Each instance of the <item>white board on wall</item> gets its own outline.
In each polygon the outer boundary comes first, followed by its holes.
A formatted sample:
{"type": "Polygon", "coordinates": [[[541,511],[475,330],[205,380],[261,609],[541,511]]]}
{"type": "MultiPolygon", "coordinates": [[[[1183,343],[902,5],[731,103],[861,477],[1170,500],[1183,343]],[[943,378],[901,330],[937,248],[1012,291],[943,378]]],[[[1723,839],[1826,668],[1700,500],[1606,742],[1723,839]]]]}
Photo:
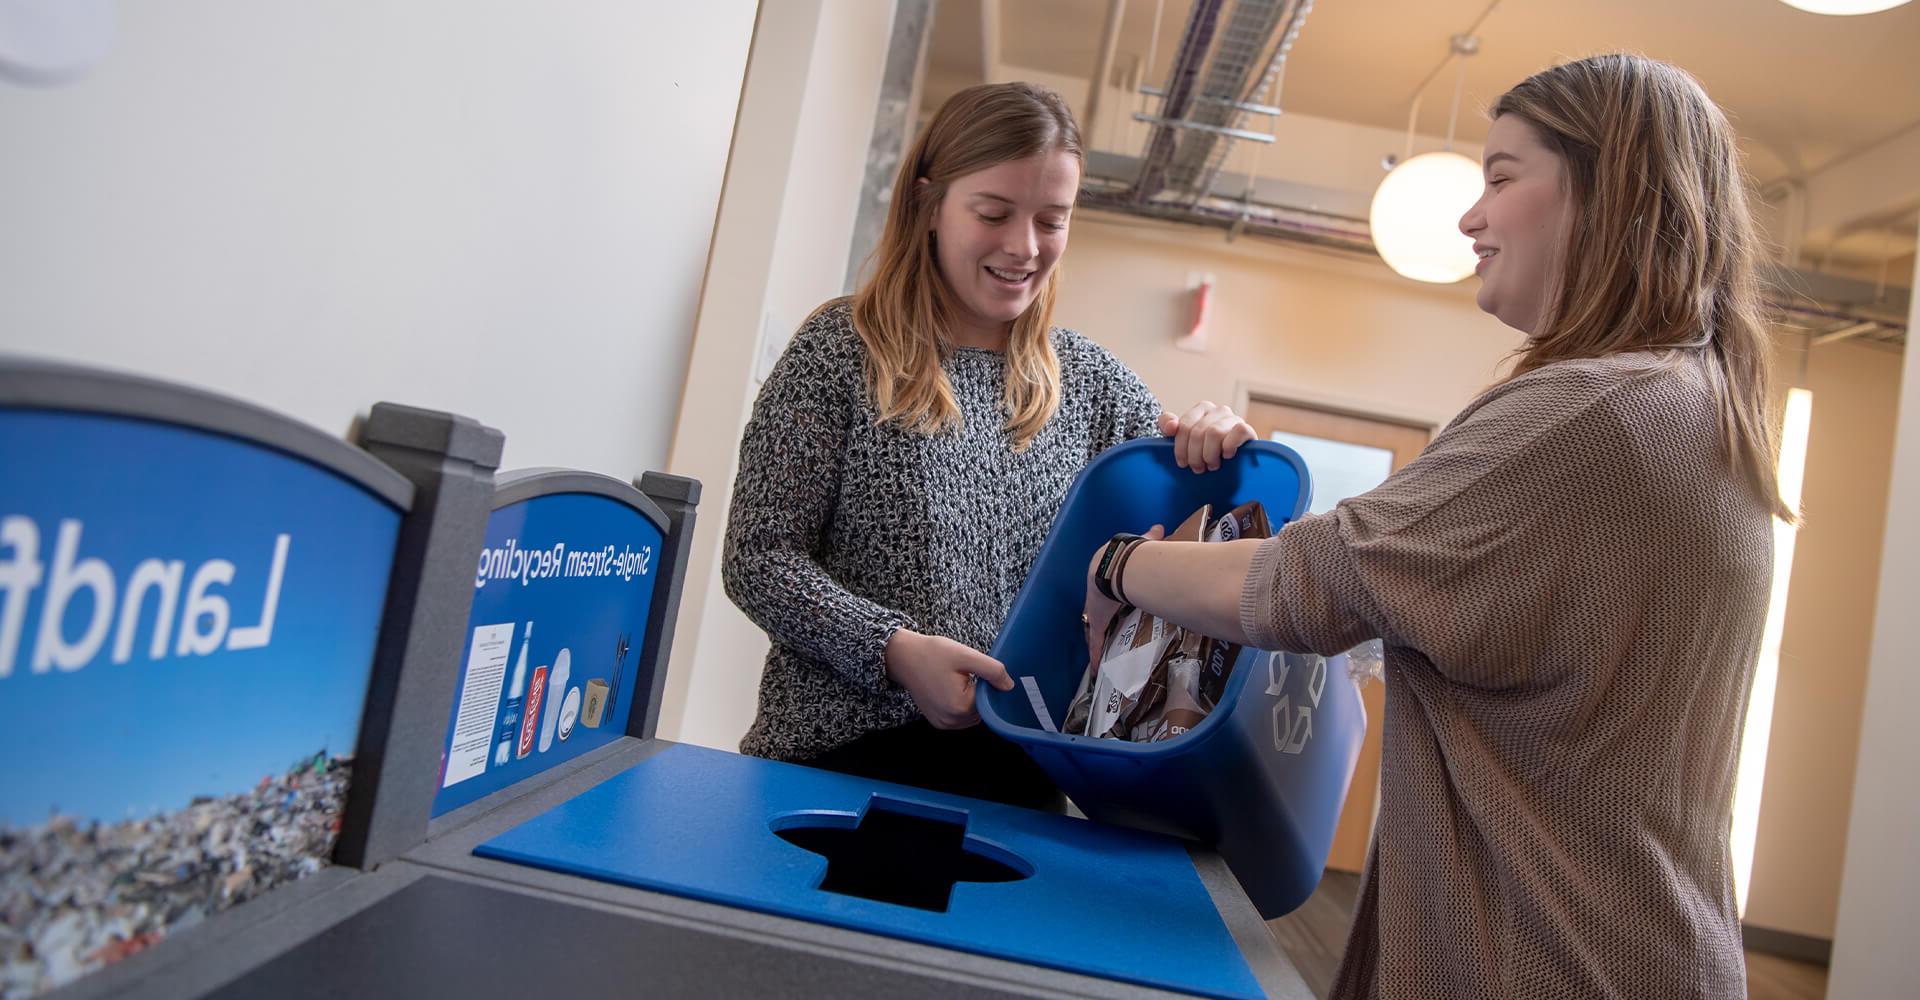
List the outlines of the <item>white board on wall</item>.
{"type": "Polygon", "coordinates": [[[666,460],[755,14],[754,0],[669,4],[592,1],[423,0],[393,5],[314,4],[284,0],[178,0],[165,4],[122,4],[114,50],[86,76],[62,87],[0,86],[0,349],[135,371],[232,393],[336,432],[377,399],[467,413],[507,433],[506,465],[568,465],[629,477],[666,460]]]}

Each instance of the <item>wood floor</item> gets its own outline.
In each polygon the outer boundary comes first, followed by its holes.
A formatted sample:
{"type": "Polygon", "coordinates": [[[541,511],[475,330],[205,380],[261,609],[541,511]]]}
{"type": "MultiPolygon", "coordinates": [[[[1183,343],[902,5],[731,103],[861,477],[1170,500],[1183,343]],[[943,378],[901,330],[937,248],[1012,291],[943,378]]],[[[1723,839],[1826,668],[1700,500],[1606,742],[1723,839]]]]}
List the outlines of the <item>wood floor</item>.
{"type": "MultiPolygon", "coordinates": [[[[1316,996],[1325,997],[1338,965],[1357,896],[1359,880],[1358,875],[1328,871],[1313,896],[1294,913],[1269,922],[1269,929],[1316,996]]],[[[1747,955],[1749,1000],[1822,1000],[1826,991],[1826,967],[1750,951],[1747,955]]]]}

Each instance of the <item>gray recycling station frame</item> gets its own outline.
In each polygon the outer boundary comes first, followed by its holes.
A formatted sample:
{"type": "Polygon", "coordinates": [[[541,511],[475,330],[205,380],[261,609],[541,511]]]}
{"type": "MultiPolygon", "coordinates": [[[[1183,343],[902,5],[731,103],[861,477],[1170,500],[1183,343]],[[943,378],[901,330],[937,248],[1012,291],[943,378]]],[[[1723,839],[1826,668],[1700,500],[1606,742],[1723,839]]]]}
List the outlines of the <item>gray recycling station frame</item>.
{"type": "MultiPolygon", "coordinates": [[[[856,997],[919,994],[982,996],[1175,996],[1159,990],[475,857],[473,848],[673,745],[656,737],[660,706],[701,490],[694,480],[649,471],[633,484],[593,473],[537,468],[496,475],[505,437],[471,418],[391,403],[377,403],[356,429],[357,446],[269,410],[213,393],[139,376],[0,355],[0,407],[118,415],[209,432],[295,456],[357,483],[402,513],[342,830],[331,866],[219,914],[52,993],[49,997],[447,996],[521,998],[531,990],[582,995],[794,992],[856,997]],[[627,503],[663,529],[662,571],[639,661],[646,700],[622,738],[436,819],[429,819],[470,609],[472,572],[492,511],[522,500],[560,493],[591,493],[627,503]]],[[[1310,998],[1311,994],[1217,854],[1189,847],[1201,879],[1259,983],[1274,998],[1310,998]]]]}

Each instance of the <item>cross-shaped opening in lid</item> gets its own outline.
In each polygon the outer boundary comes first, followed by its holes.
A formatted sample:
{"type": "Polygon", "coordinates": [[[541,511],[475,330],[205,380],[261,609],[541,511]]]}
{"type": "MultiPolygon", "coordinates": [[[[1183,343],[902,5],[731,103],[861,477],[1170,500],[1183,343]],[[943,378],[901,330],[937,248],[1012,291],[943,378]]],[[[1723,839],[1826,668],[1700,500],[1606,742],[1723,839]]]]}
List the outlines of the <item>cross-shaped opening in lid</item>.
{"type": "Polygon", "coordinates": [[[770,826],[777,835],[796,846],[827,858],[828,866],[819,890],[945,913],[956,882],[1012,882],[1032,876],[1033,866],[1010,851],[966,833],[967,813],[914,801],[874,795],[860,815],[833,811],[808,811],[781,816],[770,826]]]}

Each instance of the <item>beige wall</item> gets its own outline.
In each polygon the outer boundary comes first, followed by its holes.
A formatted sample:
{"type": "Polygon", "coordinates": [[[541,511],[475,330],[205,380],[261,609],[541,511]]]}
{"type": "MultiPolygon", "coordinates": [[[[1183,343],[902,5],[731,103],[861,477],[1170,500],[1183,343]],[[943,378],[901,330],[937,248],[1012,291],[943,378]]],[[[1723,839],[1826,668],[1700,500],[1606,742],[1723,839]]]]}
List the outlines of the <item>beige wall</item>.
{"type": "MultiPolygon", "coordinates": [[[[1813,392],[1813,409],[1802,505],[1805,518],[1796,543],[1746,921],[1753,925],[1830,939],[1833,935],[1873,621],[1902,356],[1889,348],[1843,342],[1811,349],[1805,383],[1813,392]]],[[[1779,351],[1781,382],[1796,376],[1802,351],[1789,342],[1779,351]]]]}
{"type": "Polygon", "coordinates": [[[1078,329],[1111,349],[1143,376],[1165,405],[1179,410],[1202,398],[1234,405],[1251,387],[1266,387],[1284,396],[1441,424],[1497,377],[1501,362],[1518,342],[1518,335],[1476,308],[1471,287],[1422,285],[1396,276],[1377,261],[1343,259],[1248,239],[1227,243],[1221,232],[1083,214],[1076,217],[1055,322],[1078,329]],[[1187,279],[1194,271],[1214,274],[1210,348],[1205,354],[1176,350],[1171,342],[1185,327],[1190,307],[1187,279]]]}
{"type": "MultiPolygon", "coordinates": [[[[1271,386],[1284,396],[1366,412],[1443,422],[1493,379],[1518,337],[1473,305],[1473,282],[1438,288],[1401,279],[1375,261],[1348,261],[1244,239],[1228,245],[1217,232],[1081,215],[1077,217],[1056,320],[1100,340],[1141,373],[1166,405],[1180,407],[1202,398],[1238,404],[1250,387],[1271,386]],[[1204,355],[1178,351],[1171,342],[1186,321],[1188,273],[1214,273],[1212,346],[1204,355]]],[[[1824,938],[1833,936],[1884,516],[1901,355],[1874,346],[1842,343],[1815,349],[1806,371],[1815,402],[1803,503],[1809,518],[1798,539],[1747,920],[1757,925],[1824,938]]],[[[1779,353],[1783,384],[1799,373],[1800,345],[1787,341],[1779,353]]]]}
{"type": "MultiPolygon", "coordinates": [[[[1899,411],[1878,592],[1844,870],[1828,996],[1840,999],[1920,996],[1920,964],[1914,953],[1916,927],[1920,927],[1920,868],[1914,853],[1920,842],[1920,782],[1913,773],[1920,758],[1920,727],[1914,720],[1915,705],[1920,705],[1920,671],[1914,668],[1920,643],[1920,523],[1913,515],[1920,507],[1920,349],[1910,348],[1903,361],[1904,402],[1899,411]]],[[[1920,326],[1919,296],[1909,309],[1909,330],[1920,326]]],[[[1913,286],[1920,286],[1920,269],[1915,269],[1913,286]]]]}

